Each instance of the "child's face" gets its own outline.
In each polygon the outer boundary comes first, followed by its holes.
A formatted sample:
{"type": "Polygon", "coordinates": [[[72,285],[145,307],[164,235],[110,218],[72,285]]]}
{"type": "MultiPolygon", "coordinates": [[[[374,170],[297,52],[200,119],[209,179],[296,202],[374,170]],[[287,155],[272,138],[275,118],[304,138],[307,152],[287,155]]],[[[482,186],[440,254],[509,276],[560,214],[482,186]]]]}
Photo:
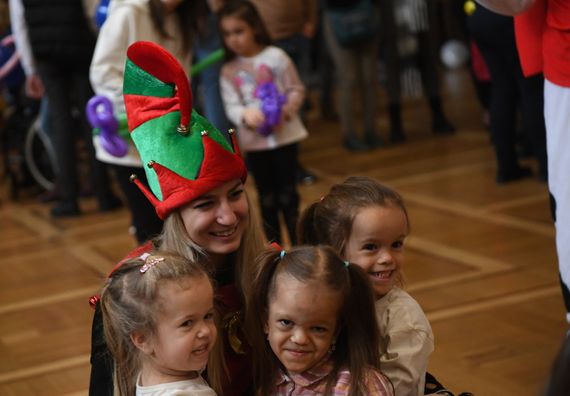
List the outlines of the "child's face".
{"type": "Polygon", "coordinates": [[[404,242],[408,232],[408,227],[405,214],[402,209],[396,206],[381,207],[376,205],[359,210],[353,222],[350,237],[344,251],[344,258],[364,269],[368,274],[377,298],[384,296],[392,289],[400,277],[400,272],[403,261],[404,242]]]}
{"type": "Polygon", "coordinates": [[[248,23],[241,19],[231,16],[227,16],[222,18],[220,25],[223,38],[226,45],[229,49],[239,56],[250,57],[256,55],[261,50],[261,46],[256,42],[254,30],[248,23]]]}
{"type": "Polygon", "coordinates": [[[213,290],[210,282],[205,276],[198,278],[187,278],[179,280],[169,280],[161,283],[157,299],[158,312],[156,316],[157,327],[155,334],[150,336],[147,349],[148,363],[147,367],[152,375],[167,379],[177,379],[189,373],[202,370],[206,365],[209,354],[214,344],[217,333],[214,321],[213,290]]]}
{"type": "Polygon", "coordinates": [[[248,220],[249,208],[242,181],[236,180],[225,183],[221,186],[206,193],[183,207],[180,212],[184,224],[189,238],[211,255],[226,255],[235,251],[241,246],[241,240],[247,226],[248,220]]]}
{"type": "Polygon", "coordinates": [[[274,353],[289,373],[294,374],[303,372],[313,367],[327,355],[334,340],[336,333],[338,310],[341,302],[338,294],[322,285],[308,284],[303,283],[288,275],[278,275],[274,292],[269,299],[268,310],[268,318],[265,329],[269,343],[274,353]]]}

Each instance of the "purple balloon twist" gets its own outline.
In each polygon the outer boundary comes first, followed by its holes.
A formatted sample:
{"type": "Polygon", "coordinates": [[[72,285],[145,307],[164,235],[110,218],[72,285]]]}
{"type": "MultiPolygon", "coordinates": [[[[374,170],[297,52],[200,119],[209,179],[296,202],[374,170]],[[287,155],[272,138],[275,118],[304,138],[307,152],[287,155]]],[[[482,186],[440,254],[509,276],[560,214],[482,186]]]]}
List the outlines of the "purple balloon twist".
{"type": "Polygon", "coordinates": [[[89,100],[86,107],[87,118],[93,128],[99,128],[100,132],[100,142],[103,149],[113,156],[118,157],[124,157],[128,151],[128,143],[118,135],[118,121],[114,115],[112,103],[106,96],[96,95],[89,100]]]}

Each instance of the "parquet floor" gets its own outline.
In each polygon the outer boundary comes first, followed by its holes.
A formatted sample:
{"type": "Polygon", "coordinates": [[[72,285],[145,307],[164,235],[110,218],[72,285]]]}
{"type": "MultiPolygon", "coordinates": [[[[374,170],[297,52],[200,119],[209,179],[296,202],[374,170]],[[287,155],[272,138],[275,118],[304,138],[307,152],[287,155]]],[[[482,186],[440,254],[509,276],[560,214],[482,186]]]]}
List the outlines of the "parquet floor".
{"type": "MultiPolygon", "coordinates": [[[[300,187],[303,205],[319,198],[331,184],[353,174],[372,176],[399,190],[407,201],[412,223],[412,234],[409,240],[406,265],[407,288],[422,305],[432,323],[437,345],[428,369],[455,392],[469,390],[479,396],[534,396],[540,393],[554,356],[567,329],[558,283],[553,227],[550,219],[546,186],[533,178],[502,186],[495,185],[495,161],[488,134],[481,125],[481,117],[467,74],[463,71],[447,73],[445,81],[445,104],[450,118],[458,128],[458,134],[447,137],[432,136],[425,101],[407,100],[404,111],[408,142],[360,154],[350,154],[341,147],[338,123],[321,121],[315,112],[308,115],[311,136],[302,146],[301,161],[320,178],[314,185],[300,187]]],[[[37,203],[32,197],[10,202],[4,182],[0,192],[0,396],[86,396],[88,387],[91,311],[87,298],[96,292],[106,272],[135,244],[127,232],[129,219],[126,210],[103,214],[96,212],[94,203],[88,199],[82,202],[83,215],[77,219],[54,220],[49,217],[47,206],[37,203]]],[[[378,111],[378,121],[384,133],[387,129],[384,111],[378,111]]]]}

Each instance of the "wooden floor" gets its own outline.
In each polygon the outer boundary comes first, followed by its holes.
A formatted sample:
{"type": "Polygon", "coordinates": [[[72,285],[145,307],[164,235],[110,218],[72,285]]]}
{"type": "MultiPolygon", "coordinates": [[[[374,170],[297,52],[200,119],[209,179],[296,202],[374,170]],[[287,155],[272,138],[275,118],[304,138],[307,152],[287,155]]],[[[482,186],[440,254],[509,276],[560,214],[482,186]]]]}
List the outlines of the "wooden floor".
{"type": "MultiPolygon", "coordinates": [[[[406,264],[407,288],[427,312],[436,337],[436,348],[428,369],[455,392],[468,390],[479,396],[534,396],[539,394],[561,340],[567,330],[558,282],[553,227],[550,221],[546,186],[532,179],[501,186],[495,185],[495,161],[487,132],[482,128],[481,115],[466,72],[447,73],[445,81],[445,106],[459,133],[448,138],[431,135],[429,115],[424,100],[408,100],[405,105],[405,125],[409,138],[406,144],[384,148],[361,154],[350,154],[341,147],[338,123],[321,121],[316,111],[309,115],[308,126],[312,136],[302,145],[301,161],[320,178],[314,185],[300,187],[303,205],[320,198],[331,184],[354,174],[372,176],[399,190],[408,203],[412,226],[406,264]]],[[[92,313],[88,300],[113,264],[135,245],[127,232],[129,219],[126,210],[103,214],[96,212],[94,203],[87,199],[81,203],[84,215],[76,219],[52,220],[48,214],[49,208],[28,197],[15,203],[9,200],[6,187],[2,185],[0,198],[0,395],[5,396],[78,396],[87,394],[89,371],[90,328],[92,313]]],[[[377,117],[383,133],[387,130],[384,110],[377,117]]]]}

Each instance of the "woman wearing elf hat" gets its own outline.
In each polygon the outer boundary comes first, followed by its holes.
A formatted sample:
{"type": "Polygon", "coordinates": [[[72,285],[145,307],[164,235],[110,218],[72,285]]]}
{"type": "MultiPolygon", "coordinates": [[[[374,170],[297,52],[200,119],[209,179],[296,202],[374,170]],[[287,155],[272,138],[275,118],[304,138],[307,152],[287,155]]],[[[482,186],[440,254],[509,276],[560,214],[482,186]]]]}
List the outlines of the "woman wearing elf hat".
{"type": "MultiPolygon", "coordinates": [[[[189,259],[203,264],[215,280],[221,324],[220,333],[221,346],[219,356],[212,356],[208,366],[208,378],[211,386],[224,395],[239,395],[252,394],[249,355],[241,330],[241,312],[244,305],[244,293],[255,257],[266,245],[261,228],[250,207],[244,187],[247,171],[233,137],[231,146],[221,133],[207,120],[192,110],[192,96],[184,70],[173,56],[157,45],[149,42],[137,42],[130,46],[127,52],[124,83],[124,95],[129,131],[144,163],[150,190],[135,178],[134,181],[153,205],[159,217],[164,220],[163,232],[157,239],[131,252],[127,258],[136,257],[155,248],[175,252],[189,259]]],[[[103,341],[103,329],[97,301],[93,300],[96,310],[93,324],[90,395],[112,395],[112,365],[103,341]]]]}

